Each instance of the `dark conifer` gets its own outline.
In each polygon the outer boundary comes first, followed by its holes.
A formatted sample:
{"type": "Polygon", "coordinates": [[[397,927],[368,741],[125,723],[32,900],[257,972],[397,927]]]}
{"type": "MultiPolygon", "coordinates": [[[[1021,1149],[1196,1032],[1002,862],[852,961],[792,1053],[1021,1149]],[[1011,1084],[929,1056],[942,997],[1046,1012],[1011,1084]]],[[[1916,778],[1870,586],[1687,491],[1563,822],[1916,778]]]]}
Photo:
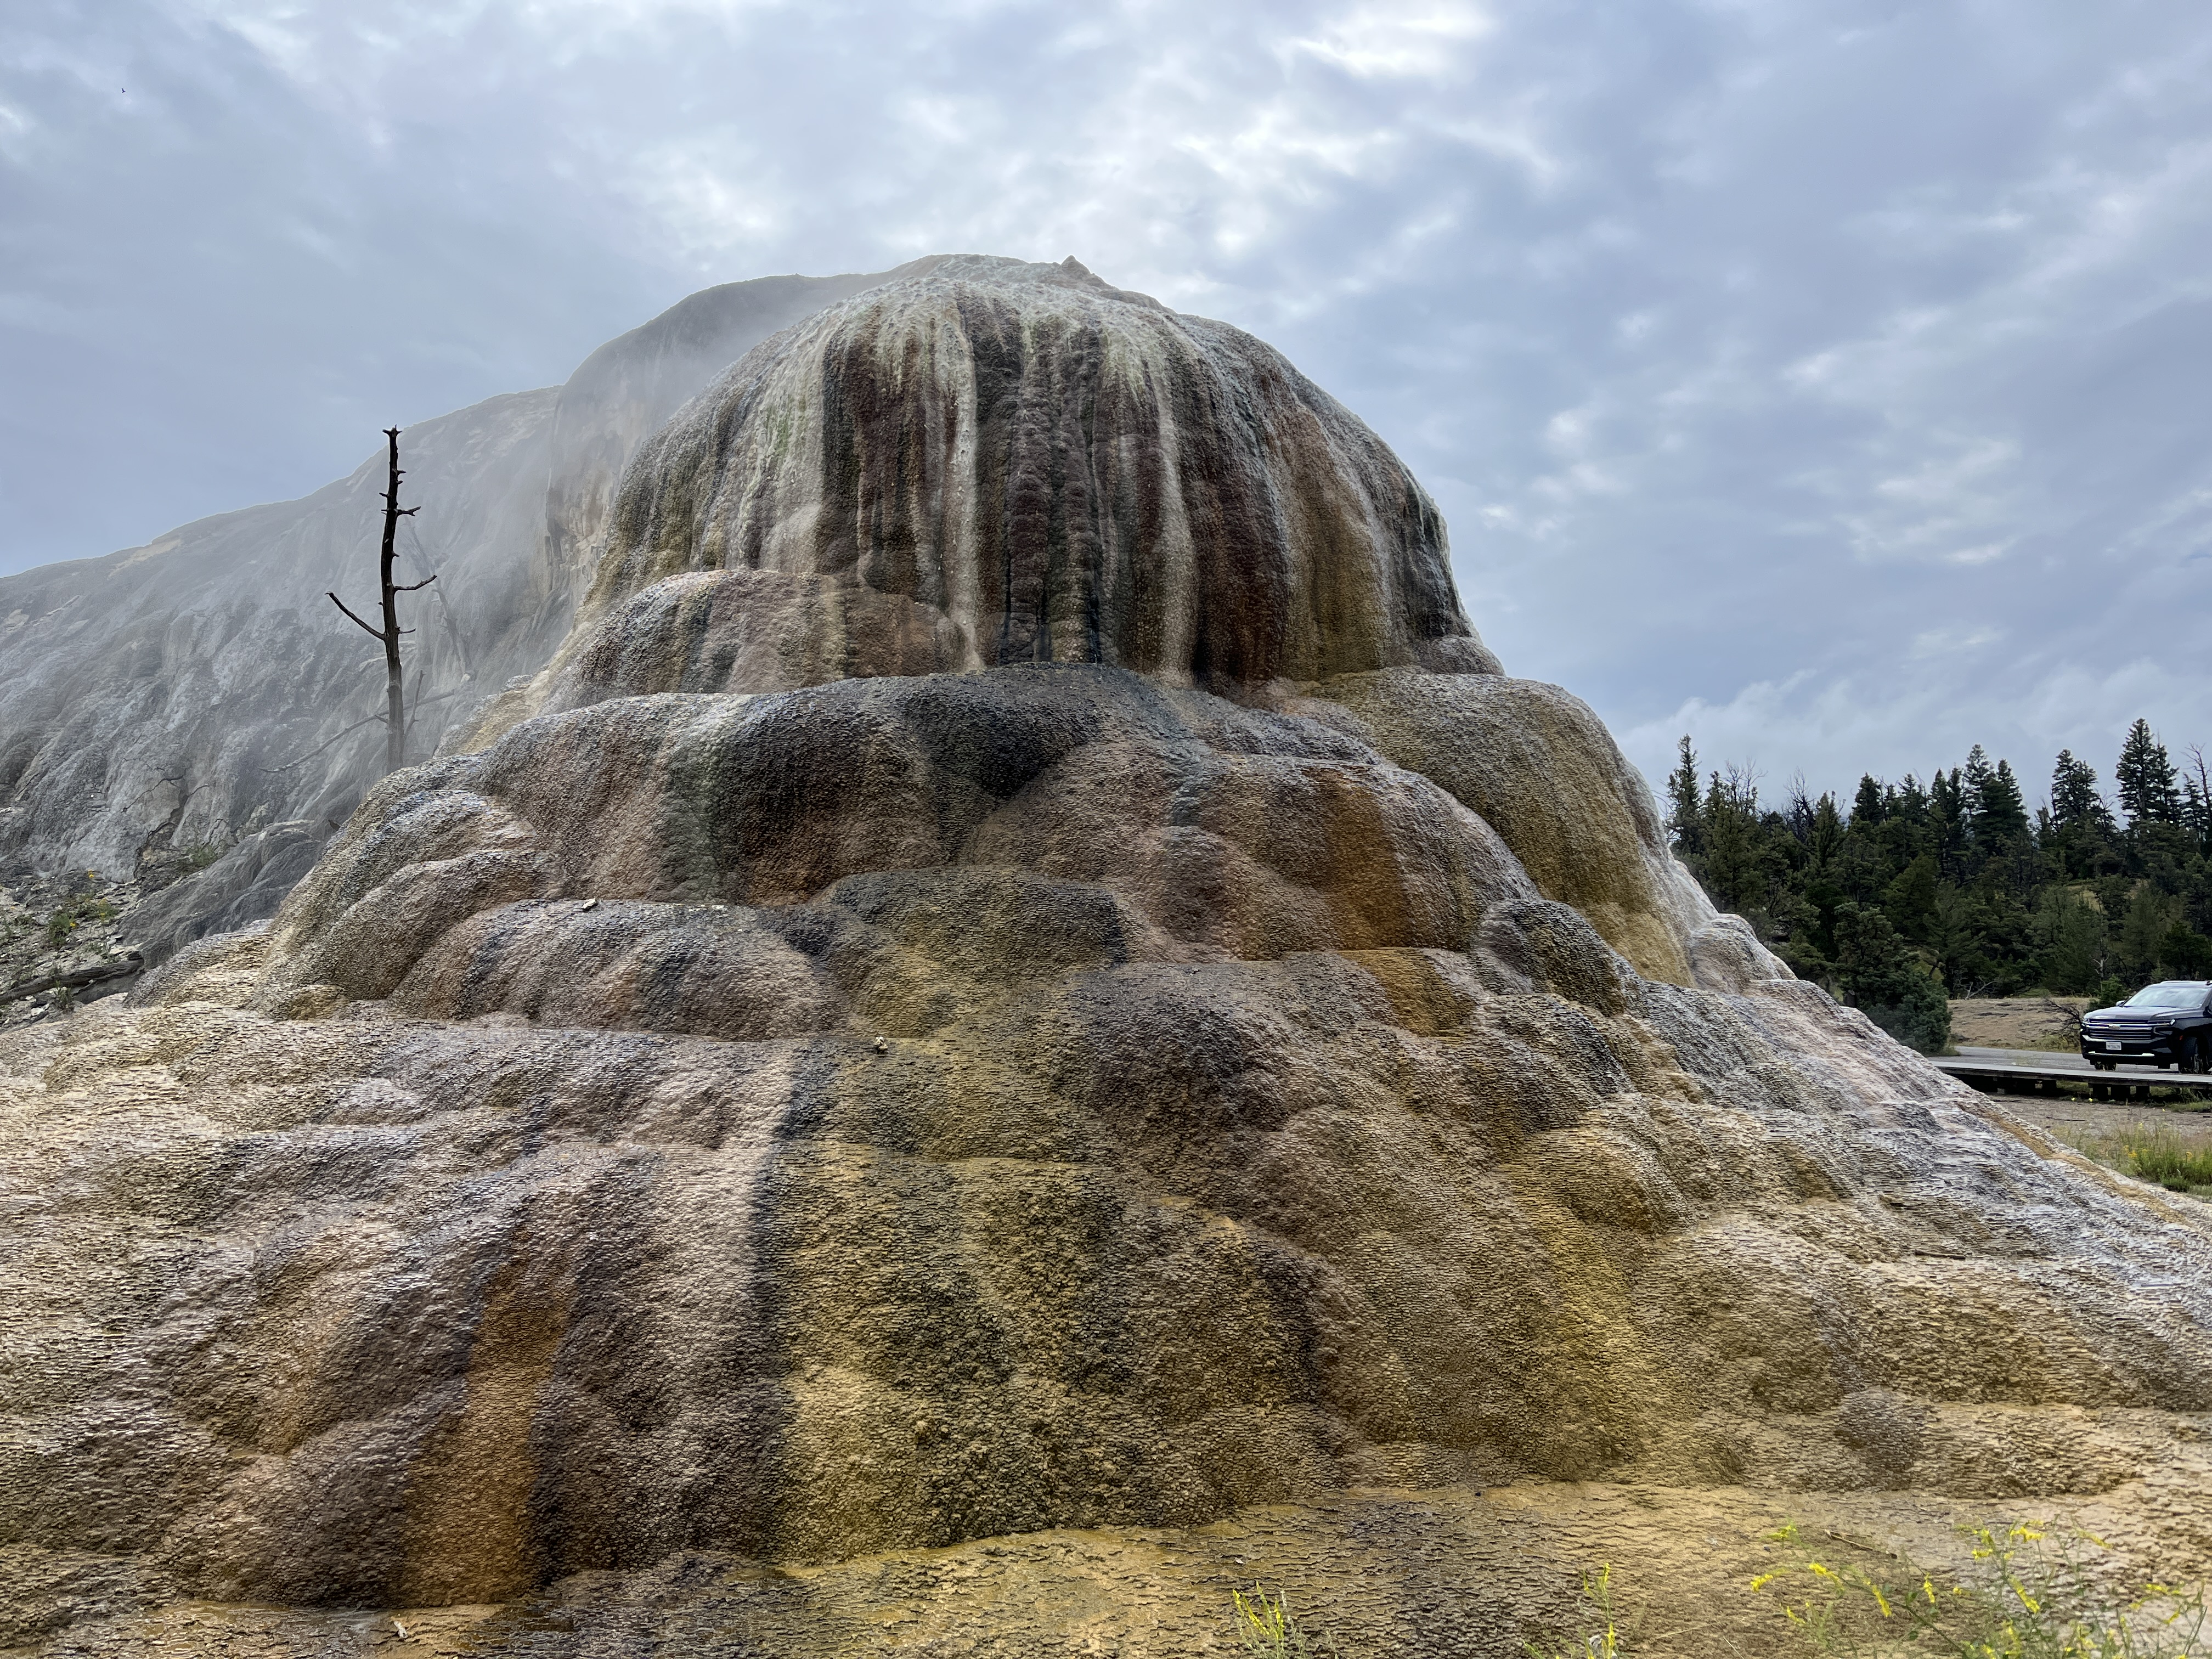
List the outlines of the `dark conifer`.
{"type": "Polygon", "coordinates": [[[1812,868],[1815,873],[1824,872],[1839,848],[1844,830],[1832,793],[1824,793],[1814,806],[1809,846],[1812,868]]]}
{"type": "Polygon", "coordinates": [[[1985,848],[1993,848],[2011,845],[2027,838],[2028,822],[2021,792],[2008,762],[2001,759],[1993,770],[1986,770],[1979,786],[1973,818],[1975,839],[1985,848]]]}
{"type": "Polygon", "coordinates": [[[1984,793],[1992,776],[1992,769],[1984,747],[1978,743],[1972,746],[1962,772],[1954,775],[1960,787],[1960,818],[1962,833],[1968,841],[1975,839],[1984,793]]]}
{"type": "MultiPolygon", "coordinates": [[[[1708,775],[1693,803],[1705,852],[1692,867],[1717,904],[1741,914],[1792,967],[1914,1042],[1941,1044],[1946,994],[2010,996],[2040,989],[2112,999],[2151,976],[2192,976],[2212,947],[2212,777],[2196,750],[2177,769],[2145,725],[2137,723],[2125,762],[2130,814],[2142,831],[2121,837],[2093,769],[2069,752],[2061,753],[2051,773],[2051,805],[2030,816],[2014,770],[1978,745],[1959,769],[1938,769],[1925,788],[1909,774],[1893,787],[1870,775],[1861,780],[1847,818],[1832,794],[1810,801],[1794,777],[1784,811],[1762,810],[1754,778],[1740,768],[1708,775]]],[[[1686,744],[1669,798],[1687,797],[1696,757],[1686,744]]]]}
{"type": "Polygon", "coordinates": [[[1703,852],[1698,777],[1696,758],[1689,735],[1684,734],[1680,740],[1678,768],[1667,779],[1669,809],[1668,826],[1677,851],[1688,859],[1703,852]]]}
{"type": "Polygon", "coordinates": [[[1855,826],[1872,827],[1881,823],[1885,815],[1885,794],[1881,782],[1870,775],[1864,775],[1860,781],[1852,810],[1851,821],[1855,826]]]}
{"type": "Polygon", "coordinates": [[[2109,810],[2097,787],[2097,776],[2093,768],[2073,757],[2069,750],[2062,750],[2054,769],[2051,784],[2051,816],[2056,825],[2063,830],[2077,826],[2108,828],[2112,822],[2109,810]]]}
{"type": "Polygon", "coordinates": [[[2115,769],[2116,788],[2131,833],[2148,823],[2175,823],[2179,817],[2179,802],[2176,787],[2176,771],[2163,744],[2158,742],[2145,720],[2138,718],[2131,726],[2115,769]]]}
{"type": "Polygon", "coordinates": [[[1926,942],[1936,921],[1940,884],[1936,861],[1932,856],[1923,854],[1911,861],[1886,890],[1883,908],[1901,933],[1917,942],[1926,942]]]}
{"type": "Polygon", "coordinates": [[[1918,825],[1927,822],[1929,809],[1929,797],[1914,774],[1906,773],[1896,787],[1887,792],[1890,814],[1911,824],[1918,825]]]}

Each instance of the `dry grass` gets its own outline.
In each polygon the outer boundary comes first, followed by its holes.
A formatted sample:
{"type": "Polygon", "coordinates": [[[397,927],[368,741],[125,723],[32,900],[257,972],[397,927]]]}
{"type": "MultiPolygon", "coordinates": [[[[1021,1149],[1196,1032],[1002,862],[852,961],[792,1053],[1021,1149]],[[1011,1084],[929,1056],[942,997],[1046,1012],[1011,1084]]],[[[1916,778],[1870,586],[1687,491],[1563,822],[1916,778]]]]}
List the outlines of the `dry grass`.
{"type": "Polygon", "coordinates": [[[2071,1050],[2076,1043],[2080,1013],[2088,1006],[2088,999],[2029,996],[2002,999],[1961,999],[1951,1002],[1953,1043],[1961,1045],[2054,1052],[2071,1050]]]}

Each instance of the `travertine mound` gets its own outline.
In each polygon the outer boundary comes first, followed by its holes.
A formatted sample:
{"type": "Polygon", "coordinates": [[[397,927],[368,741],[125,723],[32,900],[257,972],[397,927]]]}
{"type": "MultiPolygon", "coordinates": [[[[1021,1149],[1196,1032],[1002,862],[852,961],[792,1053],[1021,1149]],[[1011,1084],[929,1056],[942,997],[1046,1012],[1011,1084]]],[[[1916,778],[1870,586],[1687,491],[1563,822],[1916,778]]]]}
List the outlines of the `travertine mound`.
{"type": "MultiPolygon", "coordinates": [[[[1477,1539],[1468,1575],[1504,1549],[1473,1488],[1540,1480],[1703,1488],[1762,1516],[1807,1489],[2036,1503],[2135,1491],[2199,1437],[2212,1400],[2212,1242],[2199,1206],[2121,1182],[2034,1139],[1770,957],[1671,866],[1649,797],[1592,715],[1563,692],[1485,671],[1450,597],[1432,512],[1385,449],[1250,341],[1166,314],[1074,272],[991,262],[902,281],[764,346],[653,443],[627,475],[593,605],[555,669],[491,722],[495,737],[380,783],[269,928],[192,945],[137,997],[0,1038],[5,1431],[0,1458],[0,1644],[66,1629],[75,1650],[135,1651],[129,1608],[182,1601],[475,1609],[441,1616],[483,1653],[864,1652],[890,1627],[852,1583],[919,1583],[899,1566],[762,1577],[760,1563],[823,1563],[1050,1528],[1180,1528],[1299,1504],[1304,1595],[1449,1580],[1442,1528],[1477,1539]],[[1239,501],[1324,500],[1234,540],[1023,538],[1030,495],[963,482],[1024,453],[1024,416],[872,485],[915,412],[968,407],[940,364],[986,338],[1028,342],[1008,395],[1037,429],[1126,394],[1132,411],[1067,435],[1042,499],[1072,525],[1076,475],[1122,477],[1139,507],[1185,474],[1143,459],[1164,432],[1239,501]],[[741,1627],[742,1579],[768,1607],[848,1610],[741,1627]],[[562,1615],[489,1611],[561,1581],[562,1615]],[[880,421],[824,426],[831,390],[880,421]],[[1453,1490],[1412,1516],[1389,1492],[1453,1490]],[[966,499],[969,529],[919,531],[966,499]]],[[[1066,1651],[1023,1636],[1031,1597],[961,1604],[939,1577],[921,1621],[994,1652],[1066,1651]]],[[[1512,1651],[1511,1584],[1485,1577],[1480,1635],[1381,1625],[1376,1654],[1512,1651]]],[[[1115,1636],[1125,1653],[1203,1652],[1187,1625],[1115,1636]]],[[[2202,1549],[2169,1480],[2148,1536],[2202,1549]]],[[[234,1607],[196,1628],[242,1632],[260,1614],[234,1607]]]]}
{"type": "Polygon", "coordinates": [[[623,482],[579,635],[535,693],[501,715],[654,690],[775,690],[845,677],[958,672],[1018,662],[1102,663],[1177,682],[1260,684],[1410,665],[1458,673],[1498,672],[1458,607],[1437,508],[1382,441],[1261,341],[1109,286],[1082,268],[958,258],[848,300],[757,348],[645,446],[623,482]]]}

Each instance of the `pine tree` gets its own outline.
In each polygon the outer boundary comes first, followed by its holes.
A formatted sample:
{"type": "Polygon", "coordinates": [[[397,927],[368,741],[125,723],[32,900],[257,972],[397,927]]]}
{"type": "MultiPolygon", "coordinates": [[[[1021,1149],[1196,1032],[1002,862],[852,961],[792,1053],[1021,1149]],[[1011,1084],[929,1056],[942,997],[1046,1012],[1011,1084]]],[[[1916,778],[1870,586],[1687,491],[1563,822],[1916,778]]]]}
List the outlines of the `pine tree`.
{"type": "Polygon", "coordinates": [[[1927,943],[1936,919],[1940,883],[1934,857],[1924,854],[1912,860],[1889,885],[1884,896],[1883,908],[1902,935],[1917,942],[1927,943]]]}
{"type": "Polygon", "coordinates": [[[2112,822],[2110,812],[2097,787],[2097,775],[2092,767],[2073,757],[2069,750],[2062,750],[2055,765],[2051,783],[2051,813],[2054,823],[2061,830],[2081,827],[2109,828],[2112,822]]]}
{"type": "Polygon", "coordinates": [[[1837,906],[1835,926],[1838,950],[1838,984],[1846,999],[1893,1036],[1923,1053],[1939,1053],[1948,1043],[1950,1011],[1942,987],[1916,958],[1880,908],[1864,908],[1847,901],[1837,906]]]}
{"type": "Polygon", "coordinates": [[[1977,830],[1983,795],[1992,776],[1992,769],[1984,747],[1977,742],[1972,747],[1962,772],[1953,775],[1959,787],[1959,805],[1961,832],[1968,842],[1978,839],[1977,830]]]}
{"type": "Polygon", "coordinates": [[[2183,768],[2183,798],[2181,820],[2196,839],[2200,856],[2212,857],[2212,776],[2208,775],[2208,762],[2202,744],[2192,744],[2188,750],[2186,762],[2183,768]]]}
{"type": "Polygon", "coordinates": [[[1929,817],[1936,838],[1936,848],[1940,862],[1947,873],[1958,874],[1960,856],[1965,850],[1966,816],[1962,772],[1955,769],[1947,775],[1939,767],[1934,774],[1928,791],[1929,817]]]}
{"type": "Polygon", "coordinates": [[[1869,828],[1881,824],[1885,815],[1885,793],[1881,783],[1870,775],[1863,775],[1858,787],[1851,814],[1851,822],[1856,826],[1869,828]]]}
{"type": "Polygon", "coordinates": [[[1843,838],[1843,826],[1832,793],[1824,793],[1814,805],[1809,843],[1812,868],[1816,873],[1825,872],[1836,855],[1843,838]]]}
{"type": "Polygon", "coordinates": [[[1678,768],[1668,775],[1667,785],[1669,805],[1668,827],[1677,851],[1686,858],[1694,857],[1704,850],[1697,763],[1690,736],[1685,733],[1680,740],[1678,768]]]}
{"type": "Polygon", "coordinates": [[[1726,773],[1712,771],[1700,816],[1705,856],[1702,878],[1715,903],[1723,909],[1742,915],[1764,907],[1765,883],[1762,865],[1756,780],[1732,765],[1726,773]]]}
{"type": "Polygon", "coordinates": [[[2179,818],[2179,805],[2176,786],[2176,771],[2163,744],[2158,743],[2146,720],[2138,718],[2130,728],[2115,770],[2117,793],[2132,833],[2148,823],[2174,823],[2179,818]]]}
{"type": "Polygon", "coordinates": [[[2107,924],[2103,913],[2063,886],[2045,887],[2037,911],[2035,936],[2039,945],[2039,968],[2046,987],[2063,994],[2084,994],[2094,992],[2107,973],[2107,924]]]}
{"type": "Polygon", "coordinates": [[[1929,797],[1914,774],[1907,772],[1893,789],[1885,791],[1889,817],[1916,825],[1924,823],[1929,816],[1929,797]]]}
{"type": "Polygon", "coordinates": [[[1973,831],[1976,841],[1987,848],[1996,848],[2026,840],[2028,823],[2021,792],[2008,762],[2001,759],[1993,770],[1986,770],[1978,786],[1973,815],[1973,831]]]}

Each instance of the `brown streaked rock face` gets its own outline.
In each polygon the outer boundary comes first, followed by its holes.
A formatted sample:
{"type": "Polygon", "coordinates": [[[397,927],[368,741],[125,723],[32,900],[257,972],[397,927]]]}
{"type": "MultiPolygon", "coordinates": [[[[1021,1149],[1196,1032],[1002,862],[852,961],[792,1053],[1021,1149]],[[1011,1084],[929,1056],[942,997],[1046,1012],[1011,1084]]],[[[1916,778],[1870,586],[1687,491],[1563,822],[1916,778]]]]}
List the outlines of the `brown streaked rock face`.
{"type": "Polygon", "coordinates": [[[624,478],[580,631],[534,701],[511,702],[501,715],[654,690],[764,690],[855,676],[957,672],[1021,662],[1103,664],[1224,689],[1400,665],[1488,673],[1498,666],[1462,615],[1449,574],[1443,525],[1428,495],[1378,438],[1261,341],[1224,325],[1181,315],[1071,267],[968,258],[855,296],[757,348],[647,444],[624,478]]]}
{"type": "MultiPolygon", "coordinates": [[[[1648,794],[1593,715],[1564,692],[1496,673],[1452,600],[1432,509],[1385,449],[1259,344],[1060,270],[947,260],[768,343],[655,439],[626,477],[590,612],[556,667],[478,745],[381,781],[265,930],[191,943],[133,998],[0,1036],[1,1643],[135,1653],[191,1620],[206,1652],[287,1653],[288,1626],[241,1635],[266,1607],[448,1608],[423,1626],[489,1654],[635,1654],[675,1630],[702,1653],[860,1651],[888,1615],[737,1626],[744,1574],[839,1605],[907,1576],[860,1558],[1058,1528],[1148,1528],[1123,1603],[1151,1607],[1176,1535],[1261,1536],[1255,1505],[1299,1505],[1310,1600],[1472,1595],[1451,1528],[1503,1547],[1474,1487],[1589,1480],[1674,1488],[1668,1514],[1784,1514],[1806,1492],[2027,1506],[2094,1499],[2101,1529],[2201,1554],[2206,1510],[2172,1481],[2212,1405],[2212,1237],[2200,1206],[2119,1180],[2032,1134],[1784,969],[1673,866],[1648,794]],[[1403,1489],[1452,1489],[1413,1515],[1403,1489]]],[[[965,1604],[942,1575],[921,1596],[926,1626],[1028,1654],[1034,1596],[965,1604]]],[[[1501,1652],[1544,1610],[1485,1577],[1482,1635],[1454,1648],[1378,1622],[1376,1653],[1501,1652]]],[[[1213,1639],[1190,1621],[1115,1639],[1164,1659],[1213,1639]]]]}

